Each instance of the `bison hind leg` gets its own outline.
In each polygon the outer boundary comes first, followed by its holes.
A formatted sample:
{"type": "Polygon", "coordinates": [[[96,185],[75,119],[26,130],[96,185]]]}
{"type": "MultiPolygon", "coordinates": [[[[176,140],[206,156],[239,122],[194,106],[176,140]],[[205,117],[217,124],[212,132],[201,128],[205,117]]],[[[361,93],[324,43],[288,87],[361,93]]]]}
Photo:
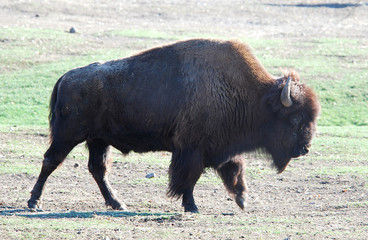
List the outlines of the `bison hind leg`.
{"type": "Polygon", "coordinates": [[[247,187],[244,176],[245,164],[243,160],[242,160],[240,156],[234,156],[231,160],[221,165],[216,170],[222,179],[225,186],[230,194],[234,196],[237,204],[243,210],[246,204],[247,187]]]}
{"type": "Polygon", "coordinates": [[[41,201],[42,194],[48,178],[54,170],[58,168],[62,163],[71,150],[78,144],[76,143],[72,144],[67,142],[62,142],[55,140],[51,144],[49,148],[44,155],[44,159],[42,165],[41,171],[38,178],[36,183],[33,188],[31,192],[31,197],[28,201],[28,207],[32,209],[41,208],[41,204],[42,200],[41,201]]]}
{"type": "Polygon", "coordinates": [[[169,170],[169,176],[170,180],[168,194],[169,197],[176,197],[178,198],[182,196],[182,205],[186,213],[187,212],[198,213],[198,209],[195,203],[193,195],[194,186],[200,177],[204,170],[202,153],[198,150],[192,149],[184,149],[182,150],[175,150],[172,155],[172,158],[169,170]]]}
{"type": "Polygon", "coordinates": [[[111,162],[110,155],[110,146],[106,142],[101,139],[87,139],[87,146],[89,150],[89,161],[88,166],[90,172],[94,178],[105,200],[106,205],[111,207],[116,210],[126,210],[126,205],[118,200],[114,193],[114,191],[110,185],[107,176],[108,170],[109,172],[111,162]]]}

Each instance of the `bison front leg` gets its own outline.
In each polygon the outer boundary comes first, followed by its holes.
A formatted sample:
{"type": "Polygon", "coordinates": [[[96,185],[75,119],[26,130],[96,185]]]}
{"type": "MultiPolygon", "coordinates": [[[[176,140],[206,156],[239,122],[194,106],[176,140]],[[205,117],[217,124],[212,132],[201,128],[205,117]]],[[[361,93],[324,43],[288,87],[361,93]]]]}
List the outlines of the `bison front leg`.
{"type": "Polygon", "coordinates": [[[195,213],[199,213],[198,208],[195,203],[195,202],[193,194],[194,187],[195,183],[194,184],[191,188],[186,189],[183,194],[182,201],[182,206],[184,207],[184,211],[187,212],[195,213]]]}
{"type": "Polygon", "coordinates": [[[178,197],[182,196],[182,205],[186,213],[187,212],[198,213],[198,209],[195,203],[193,195],[194,186],[200,177],[203,172],[203,158],[201,152],[197,150],[189,149],[185,149],[183,150],[175,150],[173,153],[171,162],[169,170],[169,176],[170,180],[168,194],[171,197],[178,197]]]}
{"type": "Polygon", "coordinates": [[[100,139],[95,139],[91,140],[87,140],[87,144],[89,151],[89,161],[88,165],[90,173],[92,174],[105,200],[106,206],[110,206],[116,210],[125,210],[127,209],[125,204],[119,201],[115,195],[113,190],[109,183],[107,176],[108,171],[110,166],[110,156],[109,145],[104,141],[100,139]]]}
{"type": "Polygon", "coordinates": [[[243,210],[246,204],[247,187],[245,181],[244,173],[245,165],[244,161],[238,156],[235,156],[229,161],[225,163],[215,170],[219,173],[219,174],[222,179],[225,186],[231,195],[234,195],[237,205],[243,210]]]}

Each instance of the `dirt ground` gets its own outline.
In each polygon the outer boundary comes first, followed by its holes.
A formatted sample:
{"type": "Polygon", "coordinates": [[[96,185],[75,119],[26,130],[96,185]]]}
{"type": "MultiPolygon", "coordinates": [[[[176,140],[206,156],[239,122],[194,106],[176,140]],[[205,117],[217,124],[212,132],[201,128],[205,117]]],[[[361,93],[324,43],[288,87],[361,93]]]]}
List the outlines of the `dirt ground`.
{"type": "MultiPolygon", "coordinates": [[[[203,176],[203,181],[196,186],[195,196],[201,215],[184,214],[180,202],[166,197],[167,168],[171,156],[167,153],[154,153],[151,157],[162,159],[162,164],[141,162],[142,155],[132,157],[137,161],[126,161],[119,153],[114,153],[114,163],[109,178],[120,199],[124,200],[131,212],[180,213],[167,218],[138,215],[112,219],[111,222],[119,222],[131,228],[122,232],[108,233],[92,233],[85,229],[76,237],[84,239],[144,238],[148,238],[144,229],[166,229],[174,234],[167,237],[172,239],[177,233],[181,238],[222,239],[327,239],[365,239],[364,231],[368,225],[368,208],[350,207],[343,202],[358,202],[368,197],[365,179],[354,176],[327,176],[313,175],[313,164],[299,159],[292,162],[287,171],[279,175],[269,167],[270,163],[253,154],[244,156],[250,169],[260,169],[247,174],[248,185],[250,189],[248,205],[242,212],[229,197],[220,182],[215,180],[215,175],[211,170],[203,176]],[[144,176],[151,171],[164,180],[151,184],[144,176]],[[337,230],[343,234],[341,238],[332,233],[337,230]],[[273,229],[273,232],[267,232],[267,228],[273,229]],[[253,235],[250,229],[255,229],[253,235]]],[[[292,39],[296,41],[315,38],[339,38],[364,39],[368,37],[368,3],[364,1],[307,1],[227,1],[223,0],[187,1],[168,0],[164,1],[99,1],[95,0],[73,1],[25,1],[2,0],[0,4],[0,27],[23,27],[68,30],[73,27],[91,41],[96,42],[90,46],[84,46],[86,51],[96,48],[113,48],[130,45],[132,49],[136,48],[134,41],[140,40],[121,36],[104,35],[107,31],[129,29],[149,29],[176,35],[181,33],[204,34],[233,38],[292,39]]],[[[88,172],[85,152],[85,156],[71,154],[61,169],[51,177],[44,195],[44,213],[61,212],[107,212],[97,186],[88,172]]],[[[26,202],[29,196],[29,192],[36,180],[36,176],[29,174],[9,174],[1,176],[0,181],[3,185],[0,190],[2,209],[26,209],[26,202]]],[[[29,133],[18,130],[0,135],[2,144],[14,139],[31,145],[36,143],[47,147],[48,141],[46,128],[41,134],[34,132],[29,133]]],[[[0,152],[0,158],[16,158],[23,157],[10,152],[0,152]]],[[[41,166],[41,154],[37,159],[24,157],[24,161],[41,166]]],[[[164,39],[156,39],[157,45],[169,41],[164,39]]],[[[320,153],[312,152],[312,156],[320,153]]],[[[151,238],[159,238],[156,234],[151,238]]]]}
{"type": "Polygon", "coordinates": [[[2,27],[34,27],[44,29],[57,29],[68,30],[74,26],[80,33],[93,38],[106,48],[134,44],[130,41],[124,41],[119,36],[104,38],[95,36],[111,30],[136,29],[147,29],[179,34],[185,32],[201,35],[210,34],[217,36],[229,36],[229,38],[261,38],[266,39],[279,38],[287,38],[303,39],[323,37],[367,38],[368,32],[368,24],[366,11],[368,3],[364,1],[350,1],[346,0],[332,1],[319,1],[315,0],[299,1],[269,1],[265,0],[257,1],[226,1],[222,0],[188,1],[169,0],[165,1],[117,1],[102,2],[94,0],[88,0],[79,2],[70,0],[44,1],[19,1],[4,0],[0,3],[1,11],[0,23],[2,27]]]}

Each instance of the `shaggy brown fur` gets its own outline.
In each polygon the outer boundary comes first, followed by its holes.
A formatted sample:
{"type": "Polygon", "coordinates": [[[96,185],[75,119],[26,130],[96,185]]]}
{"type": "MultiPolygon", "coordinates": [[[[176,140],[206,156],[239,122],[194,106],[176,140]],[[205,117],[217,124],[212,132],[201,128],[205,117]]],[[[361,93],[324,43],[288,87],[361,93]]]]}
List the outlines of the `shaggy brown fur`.
{"type": "Polygon", "coordinates": [[[229,192],[235,196],[237,204],[243,208],[245,203],[246,184],[244,178],[244,164],[236,155],[246,152],[262,149],[271,155],[274,164],[280,173],[284,170],[291,158],[306,154],[314,134],[319,107],[318,99],[311,89],[300,83],[298,74],[293,70],[278,80],[271,76],[252,54],[248,46],[238,41],[224,41],[200,39],[194,39],[148,50],[131,57],[103,63],[94,63],[87,66],[69,71],[58,80],[51,95],[49,120],[51,145],[45,154],[42,169],[27,206],[34,208],[40,205],[42,192],[48,176],[61,164],[69,152],[79,143],[86,141],[90,152],[89,169],[96,181],[108,205],[116,209],[125,208],[123,204],[116,198],[108,182],[106,174],[110,144],[125,154],[130,152],[169,151],[173,153],[169,171],[170,181],[168,195],[174,197],[182,197],[185,211],[198,212],[193,196],[194,186],[206,167],[212,167],[218,172],[229,192]],[[280,95],[288,76],[291,77],[291,97],[294,104],[290,107],[284,107],[280,100],[280,95]]]}

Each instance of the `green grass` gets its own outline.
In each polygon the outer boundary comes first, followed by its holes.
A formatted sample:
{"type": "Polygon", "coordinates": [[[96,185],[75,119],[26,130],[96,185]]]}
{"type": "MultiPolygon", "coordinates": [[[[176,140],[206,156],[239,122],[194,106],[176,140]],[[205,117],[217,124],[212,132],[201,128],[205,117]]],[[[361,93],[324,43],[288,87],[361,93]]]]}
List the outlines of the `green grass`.
{"type": "Polygon", "coordinates": [[[0,174],[16,174],[23,173],[32,175],[37,176],[35,175],[39,174],[40,168],[40,166],[38,166],[27,164],[15,163],[8,161],[10,162],[5,162],[8,160],[4,159],[5,163],[3,161],[2,165],[1,163],[0,174]]]}
{"type": "MultiPolygon", "coordinates": [[[[37,65],[33,67],[15,71],[10,73],[5,73],[0,75],[0,87],[1,91],[0,96],[0,120],[1,124],[10,125],[27,125],[46,126],[47,122],[49,99],[54,85],[59,77],[68,70],[85,65],[98,60],[107,60],[112,59],[112,52],[107,51],[107,53],[102,51],[100,52],[92,52],[88,55],[83,57],[69,57],[54,63],[45,63],[37,65]]],[[[115,51],[115,57],[120,56],[123,51],[115,51]]]]}
{"type": "Polygon", "coordinates": [[[263,49],[256,49],[256,55],[260,55],[261,62],[276,75],[279,75],[278,68],[283,67],[293,67],[300,73],[302,82],[305,82],[313,88],[319,96],[322,107],[322,114],[318,125],[329,126],[346,126],[350,125],[361,126],[368,126],[368,111],[367,107],[368,99],[368,87],[366,79],[368,78],[368,48],[361,47],[367,44],[365,40],[335,39],[323,39],[323,38],[305,42],[298,42],[286,43],[274,47],[270,47],[270,52],[275,54],[265,54],[263,49]],[[287,46],[292,44],[295,47],[286,54],[282,52],[287,50],[287,46]],[[295,48],[296,44],[300,48],[295,48]]]}
{"type": "MultiPolygon", "coordinates": [[[[325,39],[321,38],[303,42],[295,42],[273,39],[241,39],[254,49],[254,53],[272,74],[279,75],[279,67],[294,67],[300,72],[302,81],[313,87],[319,96],[322,106],[322,114],[319,120],[320,129],[320,133],[315,140],[313,150],[318,154],[308,161],[322,160],[327,161],[364,161],[364,156],[368,155],[367,149],[368,141],[368,131],[366,127],[358,127],[368,125],[368,86],[366,80],[368,76],[368,49],[362,40],[338,39],[325,39]],[[290,47],[296,45],[301,48],[290,47]],[[348,126],[342,128],[334,126],[348,126]]],[[[55,82],[64,73],[70,69],[88,64],[95,61],[115,59],[133,54],[132,49],[104,49],[84,48],[80,55],[67,49],[75,49],[89,41],[82,35],[47,29],[18,28],[12,29],[0,28],[0,35],[3,42],[0,53],[0,118],[0,129],[17,126],[23,126],[27,129],[37,127],[46,128],[47,122],[49,97],[55,82]],[[55,54],[57,57],[39,59],[49,54],[55,54]]],[[[169,33],[153,30],[141,29],[135,30],[128,29],[101,33],[112,37],[116,35],[131,38],[138,38],[148,42],[153,39],[170,40],[178,40],[193,37],[216,38],[228,39],[228,36],[218,36],[194,33],[180,32],[169,33]]],[[[14,153],[27,157],[40,158],[45,150],[44,146],[35,147],[29,142],[19,142],[12,140],[5,143],[11,146],[14,153]]],[[[141,161],[148,162],[153,165],[163,167],[168,165],[169,157],[165,156],[133,154],[128,158],[118,157],[113,160],[137,162],[141,161]]],[[[2,173],[10,173],[21,172],[34,174],[36,170],[28,167],[21,162],[17,162],[12,167],[7,163],[3,165],[2,173]]],[[[247,176],[254,179],[261,178],[264,173],[260,170],[248,168],[247,176]]],[[[85,150],[74,150],[70,156],[83,159],[88,158],[85,150]]],[[[221,181],[215,176],[206,176],[200,181],[221,181]]],[[[344,169],[335,169],[337,172],[344,169]]],[[[156,179],[160,184],[162,180],[156,179]]],[[[14,160],[5,160],[9,162],[14,160]]]]}
{"type": "MultiPolygon", "coordinates": [[[[127,49],[113,49],[95,50],[87,48],[80,53],[67,50],[77,48],[88,41],[81,35],[51,30],[20,28],[12,29],[0,28],[0,34],[4,42],[0,57],[1,66],[0,71],[0,123],[7,125],[34,125],[47,126],[48,102],[52,88],[57,79],[68,70],[99,60],[107,60],[128,56],[134,52],[127,49]],[[54,54],[57,57],[46,58],[50,54],[54,54]]],[[[361,48],[363,40],[335,39],[320,39],[304,42],[289,42],[281,40],[249,39],[243,39],[250,44],[261,61],[273,74],[279,75],[279,67],[295,67],[301,74],[302,80],[308,83],[318,93],[322,106],[322,114],[318,124],[325,126],[368,126],[368,111],[366,107],[368,102],[368,89],[366,81],[368,74],[368,48],[361,48]],[[287,52],[288,46],[293,44],[301,47],[287,52]]],[[[134,30],[111,31],[103,34],[146,39],[178,40],[196,36],[201,37],[228,38],[225,36],[215,36],[199,35],[195,33],[168,33],[146,29],[134,30]]]]}
{"type": "Polygon", "coordinates": [[[2,218],[2,224],[5,230],[8,235],[15,239],[41,239],[46,238],[48,239],[53,238],[58,239],[62,238],[67,239],[74,239],[77,232],[83,232],[83,230],[88,228],[98,230],[103,230],[116,229],[125,230],[124,226],[117,222],[115,223],[103,218],[91,219],[92,218],[85,219],[81,219],[78,221],[71,221],[67,218],[47,219],[47,221],[42,218],[38,219],[34,218],[18,217],[13,217],[11,218],[2,218]]]}
{"type": "MultiPolygon", "coordinates": [[[[15,216],[5,218],[5,217],[0,216],[2,229],[5,231],[0,232],[0,237],[8,236],[14,239],[74,239],[78,236],[86,238],[85,234],[92,231],[95,232],[95,236],[89,238],[106,238],[106,236],[113,234],[120,234],[125,237],[132,230],[130,226],[125,226],[125,222],[134,217],[152,219],[162,219],[162,221],[169,221],[171,217],[175,217],[176,213],[141,213],[119,212],[72,212],[60,213],[50,213],[28,214],[20,213],[15,216]]],[[[154,234],[159,236],[172,235],[169,229],[166,228],[161,231],[155,231],[154,234]]],[[[148,231],[153,231],[148,227],[138,227],[137,230],[145,232],[148,231]]]]}
{"type": "Polygon", "coordinates": [[[0,28],[0,40],[3,42],[0,46],[0,73],[33,67],[41,63],[59,60],[64,56],[81,54],[78,50],[82,44],[86,44],[81,36],[77,34],[71,34],[64,32],[48,29],[24,28],[0,28]]]}
{"type": "MultiPolygon", "coordinates": [[[[368,125],[368,112],[367,108],[368,96],[368,88],[366,80],[368,76],[368,51],[365,40],[335,39],[324,38],[301,42],[295,42],[273,39],[241,39],[250,44],[259,60],[275,75],[279,75],[279,67],[294,67],[300,72],[302,80],[312,86],[319,95],[322,106],[322,114],[319,120],[319,125],[325,127],[319,128],[320,133],[315,140],[314,151],[322,153],[328,150],[328,154],[313,156],[317,160],[331,160],[354,161],[357,156],[359,161],[363,161],[362,156],[367,155],[367,127],[357,127],[368,125]],[[333,126],[349,126],[344,128],[338,128],[333,126]],[[301,48],[287,48],[296,45],[301,48]]],[[[110,49],[96,50],[92,48],[84,48],[84,52],[76,57],[75,52],[66,49],[75,49],[89,41],[82,35],[47,29],[17,28],[12,29],[0,28],[0,35],[3,42],[0,53],[1,66],[0,71],[0,125],[4,128],[18,126],[46,128],[47,124],[48,106],[49,98],[54,84],[61,75],[70,69],[88,64],[95,61],[113,59],[133,54],[131,49],[110,49]],[[57,57],[39,61],[39,56],[44,56],[55,52],[57,57]]],[[[138,38],[148,41],[152,39],[177,40],[192,37],[209,37],[226,39],[228,36],[217,36],[194,33],[180,32],[169,33],[153,30],[141,29],[135,30],[127,29],[100,33],[110,36],[118,35],[124,37],[138,38]]],[[[117,158],[117,161],[143,161],[160,166],[167,166],[168,162],[166,155],[161,158],[156,155],[142,155],[136,154],[127,158],[117,158]]],[[[21,145],[22,149],[16,147],[11,150],[29,157],[41,156],[44,151],[44,147],[30,149],[32,145],[28,142],[6,142],[13,146],[21,145]]],[[[22,163],[18,163],[12,168],[7,168],[9,172],[23,171],[33,173],[33,170],[25,168],[22,163]]],[[[259,169],[249,169],[247,175],[253,178],[259,178],[262,174],[258,174],[259,169]]],[[[79,158],[86,159],[86,152],[77,152],[73,155],[79,158]]]]}
{"type": "Polygon", "coordinates": [[[366,158],[368,154],[368,127],[349,126],[349,127],[318,127],[318,133],[313,142],[311,155],[312,153],[311,161],[332,161],[351,162],[355,162],[364,165],[366,158]]]}
{"type": "Polygon", "coordinates": [[[340,167],[326,167],[320,168],[313,174],[318,175],[330,175],[334,176],[347,175],[352,176],[350,175],[358,176],[367,177],[368,180],[368,166],[342,166],[340,167]]]}
{"type": "MultiPolygon", "coordinates": [[[[0,123],[7,125],[31,125],[46,126],[47,122],[49,95],[55,82],[62,74],[71,69],[101,60],[108,60],[128,56],[135,53],[128,49],[105,49],[96,51],[90,48],[84,49],[77,53],[66,49],[76,49],[88,41],[81,35],[75,35],[59,31],[21,28],[12,29],[0,28],[0,34],[4,42],[0,57],[1,66],[0,71],[0,123]],[[50,54],[57,56],[46,58],[50,54]]],[[[294,67],[300,72],[302,81],[313,87],[319,96],[322,106],[322,114],[318,124],[324,126],[368,126],[368,120],[368,89],[366,81],[368,74],[368,48],[361,48],[363,40],[335,39],[321,39],[304,42],[289,42],[281,40],[249,39],[243,39],[249,43],[260,60],[274,75],[280,75],[279,68],[294,67]],[[291,44],[299,46],[301,50],[295,47],[285,52],[291,44]]],[[[194,33],[168,33],[151,30],[129,30],[113,31],[104,34],[147,39],[155,39],[176,40],[188,38],[197,34],[194,33]]],[[[217,38],[226,38],[226,36],[211,36],[217,38]]],[[[211,37],[202,34],[200,37],[211,37]]]]}
{"type": "Polygon", "coordinates": [[[350,207],[361,208],[367,208],[368,206],[368,201],[363,201],[359,202],[349,202],[346,204],[350,207]]]}

